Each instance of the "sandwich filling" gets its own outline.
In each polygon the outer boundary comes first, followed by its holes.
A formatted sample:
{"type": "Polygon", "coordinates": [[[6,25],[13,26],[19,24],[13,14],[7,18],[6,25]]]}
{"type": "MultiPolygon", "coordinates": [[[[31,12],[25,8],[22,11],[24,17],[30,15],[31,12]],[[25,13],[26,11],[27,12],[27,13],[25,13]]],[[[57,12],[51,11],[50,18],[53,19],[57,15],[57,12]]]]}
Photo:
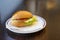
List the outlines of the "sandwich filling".
{"type": "Polygon", "coordinates": [[[26,26],[31,25],[36,21],[37,21],[35,16],[34,16],[30,18],[27,18],[15,19],[12,20],[16,20],[21,22],[25,22],[24,23],[26,26]]]}

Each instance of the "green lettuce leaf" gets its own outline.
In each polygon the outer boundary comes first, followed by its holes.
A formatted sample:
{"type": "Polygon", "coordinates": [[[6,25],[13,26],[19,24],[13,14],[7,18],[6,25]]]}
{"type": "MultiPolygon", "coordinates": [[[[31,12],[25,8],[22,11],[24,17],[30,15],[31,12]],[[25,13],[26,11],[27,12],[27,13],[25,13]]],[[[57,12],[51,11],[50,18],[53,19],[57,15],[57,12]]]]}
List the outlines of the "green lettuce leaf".
{"type": "Polygon", "coordinates": [[[31,25],[36,21],[37,21],[35,16],[33,16],[33,17],[26,21],[25,20],[25,25],[31,25]]]}

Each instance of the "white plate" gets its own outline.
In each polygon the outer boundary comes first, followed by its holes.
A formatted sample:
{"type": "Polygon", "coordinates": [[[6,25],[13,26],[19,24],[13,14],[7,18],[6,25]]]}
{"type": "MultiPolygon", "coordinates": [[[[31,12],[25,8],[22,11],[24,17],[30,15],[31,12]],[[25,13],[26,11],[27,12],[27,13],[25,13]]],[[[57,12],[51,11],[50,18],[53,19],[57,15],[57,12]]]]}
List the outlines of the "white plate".
{"type": "Polygon", "coordinates": [[[30,25],[32,26],[23,27],[17,28],[19,27],[12,26],[10,22],[11,22],[11,19],[8,19],[6,22],[6,28],[13,32],[18,33],[32,33],[42,30],[44,28],[45,28],[46,25],[46,21],[41,17],[40,16],[36,16],[37,20],[36,24],[30,25]]]}

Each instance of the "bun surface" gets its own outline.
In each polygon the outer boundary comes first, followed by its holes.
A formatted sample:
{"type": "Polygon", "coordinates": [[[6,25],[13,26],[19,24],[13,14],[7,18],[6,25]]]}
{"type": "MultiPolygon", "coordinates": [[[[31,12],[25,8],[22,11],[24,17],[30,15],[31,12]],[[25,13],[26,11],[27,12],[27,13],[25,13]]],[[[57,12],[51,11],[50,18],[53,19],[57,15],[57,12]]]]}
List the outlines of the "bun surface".
{"type": "Polygon", "coordinates": [[[13,26],[20,27],[25,26],[25,23],[20,21],[14,20],[12,20],[11,23],[13,26]]]}
{"type": "Polygon", "coordinates": [[[15,26],[19,27],[24,26],[25,26],[25,23],[21,20],[19,19],[30,18],[32,17],[32,14],[30,12],[26,11],[19,11],[15,13],[11,18],[12,21],[11,22],[12,25],[15,26]],[[19,20],[16,20],[17,19],[19,20]]]}
{"type": "Polygon", "coordinates": [[[32,16],[31,12],[25,11],[19,11],[15,13],[12,17],[12,19],[16,19],[27,18],[31,18],[32,16]]]}

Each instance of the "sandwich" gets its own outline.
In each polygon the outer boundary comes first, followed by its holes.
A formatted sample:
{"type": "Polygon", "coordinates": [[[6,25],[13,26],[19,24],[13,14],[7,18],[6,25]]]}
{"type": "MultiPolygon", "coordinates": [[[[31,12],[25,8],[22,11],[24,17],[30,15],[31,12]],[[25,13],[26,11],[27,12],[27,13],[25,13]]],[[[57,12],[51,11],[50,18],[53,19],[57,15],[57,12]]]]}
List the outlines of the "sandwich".
{"type": "Polygon", "coordinates": [[[15,12],[11,18],[11,25],[18,27],[20,27],[29,26],[34,24],[35,21],[36,23],[36,17],[32,15],[32,13],[28,11],[17,11],[16,14],[15,12]]]}

